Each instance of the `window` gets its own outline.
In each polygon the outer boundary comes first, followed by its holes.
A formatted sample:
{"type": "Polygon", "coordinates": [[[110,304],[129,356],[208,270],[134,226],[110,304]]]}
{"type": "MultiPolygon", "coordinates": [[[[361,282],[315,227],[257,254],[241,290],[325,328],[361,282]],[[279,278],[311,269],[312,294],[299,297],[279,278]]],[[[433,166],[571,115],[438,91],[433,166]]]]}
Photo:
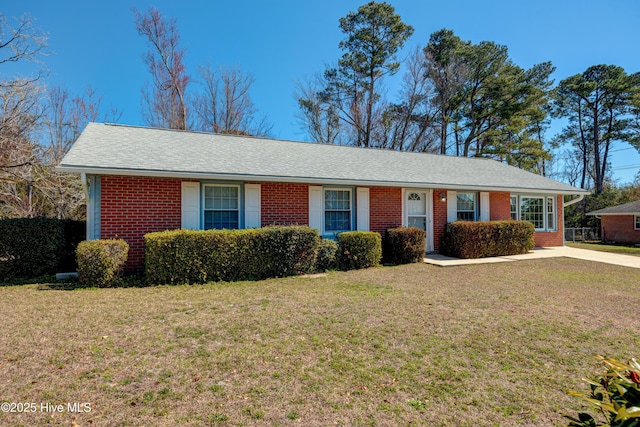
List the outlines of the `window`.
{"type": "Polygon", "coordinates": [[[544,223],[545,219],[544,214],[544,198],[540,197],[527,197],[521,196],[520,201],[520,220],[528,221],[534,224],[535,229],[540,230],[545,229],[544,223]]]}
{"type": "Polygon", "coordinates": [[[536,196],[512,195],[510,198],[511,219],[518,219],[531,222],[537,231],[557,231],[556,196],[536,196]]]}
{"type": "Polygon", "coordinates": [[[518,196],[511,196],[510,199],[510,211],[511,219],[516,220],[518,219],[518,196]]]}
{"type": "Polygon", "coordinates": [[[351,229],[351,189],[324,189],[324,202],[325,232],[327,233],[334,233],[352,230],[351,229]]]}
{"type": "Polygon", "coordinates": [[[640,230],[640,215],[635,215],[634,218],[634,225],[635,223],[634,229],[636,230],[640,230]]]}
{"type": "Polygon", "coordinates": [[[475,221],[476,217],[476,193],[465,193],[457,192],[457,220],[462,221],[475,221]]]}
{"type": "Polygon", "coordinates": [[[554,197],[548,195],[547,200],[547,207],[546,211],[547,215],[547,222],[546,229],[549,231],[555,231],[556,229],[555,222],[556,224],[556,218],[554,206],[555,206],[554,199],[554,197]]]}
{"type": "Polygon", "coordinates": [[[239,186],[204,185],[204,229],[239,229],[239,186]]]}

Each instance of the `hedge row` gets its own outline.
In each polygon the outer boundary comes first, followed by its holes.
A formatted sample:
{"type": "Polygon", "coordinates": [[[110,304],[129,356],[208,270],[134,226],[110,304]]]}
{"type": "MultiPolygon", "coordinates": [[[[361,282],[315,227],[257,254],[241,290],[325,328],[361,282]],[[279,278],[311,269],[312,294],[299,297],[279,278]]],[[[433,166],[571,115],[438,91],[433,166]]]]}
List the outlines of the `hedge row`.
{"type": "Polygon", "coordinates": [[[210,281],[228,281],[285,276],[312,271],[320,239],[317,230],[301,226],[287,226],[240,230],[217,230],[195,231],[180,230],[152,233],[145,235],[145,266],[148,283],[169,284],[202,283],[210,281]]]}
{"type": "Polygon", "coordinates": [[[535,230],[533,224],[527,221],[521,221],[505,220],[507,221],[473,222],[460,221],[447,224],[440,249],[444,255],[466,259],[521,254],[526,253],[534,247],[533,235],[535,230]]]}
{"type": "Polygon", "coordinates": [[[75,249],[79,242],[85,239],[85,221],[60,220],[51,218],[16,218],[0,220],[0,275],[0,280],[19,278],[30,278],[65,271],[72,271],[76,270],[75,257],[75,249]]]}

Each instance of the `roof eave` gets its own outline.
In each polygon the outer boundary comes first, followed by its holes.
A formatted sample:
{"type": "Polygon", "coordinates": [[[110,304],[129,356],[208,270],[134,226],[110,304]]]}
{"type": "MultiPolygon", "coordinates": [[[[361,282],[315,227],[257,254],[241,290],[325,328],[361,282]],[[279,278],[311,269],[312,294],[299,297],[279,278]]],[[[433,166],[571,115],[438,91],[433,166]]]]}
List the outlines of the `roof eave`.
{"type": "Polygon", "coordinates": [[[203,172],[132,169],[91,167],[63,164],[56,167],[56,171],[68,173],[103,175],[118,175],[172,178],[202,180],[223,180],[246,181],[283,182],[330,185],[368,186],[438,189],[490,191],[499,192],[515,192],[520,193],[570,195],[589,194],[589,192],[581,190],[563,190],[547,188],[536,188],[472,185],[462,185],[434,182],[415,182],[364,180],[343,179],[326,177],[304,177],[240,174],[227,174],[203,172]]]}

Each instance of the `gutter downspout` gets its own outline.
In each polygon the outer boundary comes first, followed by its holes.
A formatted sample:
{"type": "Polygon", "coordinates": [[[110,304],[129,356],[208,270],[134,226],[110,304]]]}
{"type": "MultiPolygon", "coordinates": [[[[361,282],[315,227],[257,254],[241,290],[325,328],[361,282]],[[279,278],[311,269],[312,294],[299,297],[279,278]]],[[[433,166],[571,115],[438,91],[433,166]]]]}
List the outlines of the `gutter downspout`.
{"type": "Polygon", "coordinates": [[[572,205],[577,203],[583,200],[585,196],[585,194],[579,194],[578,197],[567,202],[563,202],[563,208],[565,208],[572,205]]]}
{"type": "Polygon", "coordinates": [[[81,181],[84,192],[86,198],[87,204],[89,200],[89,189],[88,189],[86,173],[82,172],[81,175],[81,181]]]}

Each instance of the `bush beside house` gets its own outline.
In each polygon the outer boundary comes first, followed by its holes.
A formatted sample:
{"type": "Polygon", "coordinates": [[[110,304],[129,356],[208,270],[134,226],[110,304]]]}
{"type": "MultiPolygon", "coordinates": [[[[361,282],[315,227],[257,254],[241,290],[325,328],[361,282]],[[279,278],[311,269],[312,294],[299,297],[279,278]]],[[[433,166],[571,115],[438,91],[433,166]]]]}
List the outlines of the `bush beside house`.
{"type": "Polygon", "coordinates": [[[533,224],[527,221],[520,221],[506,220],[508,221],[474,222],[459,221],[447,224],[443,237],[441,251],[445,255],[465,259],[522,254],[526,253],[534,247],[533,235],[535,230],[533,224]]]}
{"type": "Polygon", "coordinates": [[[382,242],[381,235],[376,232],[353,231],[351,232],[345,232],[338,234],[338,265],[340,269],[347,270],[367,268],[379,265],[382,255],[382,242]]]}
{"type": "Polygon", "coordinates": [[[129,246],[124,240],[116,239],[110,240],[98,240],[84,241],[79,244],[76,251],[78,266],[78,279],[83,286],[94,287],[112,287],[117,283],[117,279],[122,275],[129,251],[129,246]]]}
{"type": "Polygon", "coordinates": [[[311,272],[314,268],[317,250],[320,240],[317,230],[304,226],[285,226],[238,230],[215,230],[197,231],[179,230],[145,234],[145,263],[147,279],[150,283],[162,284],[204,283],[210,281],[225,281],[269,278],[311,272]]]}
{"type": "Polygon", "coordinates": [[[387,229],[385,239],[383,250],[383,258],[386,263],[395,264],[405,264],[423,261],[426,250],[426,234],[425,230],[414,227],[399,227],[387,229]]]}
{"type": "Polygon", "coordinates": [[[14,218],[0,220],[0,274],[0,280],[20,278],[29,278],[52,274],[64,271],[72,271],[76,270],[75,257],[75,249],[79,242],[85,239],[85,221],[62,220],[51,218],[14,218]]]}

